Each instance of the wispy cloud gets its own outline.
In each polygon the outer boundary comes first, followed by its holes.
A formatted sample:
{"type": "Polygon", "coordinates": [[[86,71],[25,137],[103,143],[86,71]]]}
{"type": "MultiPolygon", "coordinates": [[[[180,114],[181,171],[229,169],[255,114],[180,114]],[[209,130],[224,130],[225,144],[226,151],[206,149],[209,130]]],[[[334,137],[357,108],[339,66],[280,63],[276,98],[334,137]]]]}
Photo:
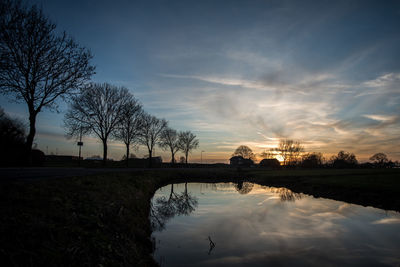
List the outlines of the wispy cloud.
{"type": "Polygon", "coordinates": [[[242,79],[228,78],[224,78],[212,76],[206,76],[186,75],[162,74],[160,76],[172,78],[187,79],[193,79],[206,82],[211,83],[227,86],[237,86],[249,89],[263,90],[267,91],[274,90],[275,88],[267,86],[260,82],[249,80],[242,79]]]}
{"type": "Polygon", "coordinates": [[[385,218],[372,222],[372,224],[400,224],[400,218],[385,218]]]}
{"type": "Polygon", "coordinates": [[[400,81],[400,73],[387,73],[383,75],[371,80],[369,80],[363,83],[364,86],[369,87],[380,88],[394,85],[398,86],[400,81]]]}
{"type": "Polygon", "coordinates": [[[397,116],[383,115],[377,115],[371,114],[373,115],[369,115],[365,114],[367,115],[363,115],[364,117],[377,121],[387,122],[394,121],[397,119],[397,116]]]}

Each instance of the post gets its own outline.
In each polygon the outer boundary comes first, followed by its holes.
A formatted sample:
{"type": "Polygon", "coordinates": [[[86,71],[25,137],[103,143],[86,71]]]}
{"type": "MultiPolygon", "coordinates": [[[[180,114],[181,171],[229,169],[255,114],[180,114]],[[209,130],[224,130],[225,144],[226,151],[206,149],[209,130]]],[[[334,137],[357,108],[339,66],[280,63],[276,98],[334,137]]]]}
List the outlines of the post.
{"type": "Polygon", "coordinates": [[[79,150],[78,163],[79,168],[81,165],[81,148],[83,144],[82,141],[82,125],[80,128],[80,137],[79,141],[77,145],[79,146],[79,150]]]}

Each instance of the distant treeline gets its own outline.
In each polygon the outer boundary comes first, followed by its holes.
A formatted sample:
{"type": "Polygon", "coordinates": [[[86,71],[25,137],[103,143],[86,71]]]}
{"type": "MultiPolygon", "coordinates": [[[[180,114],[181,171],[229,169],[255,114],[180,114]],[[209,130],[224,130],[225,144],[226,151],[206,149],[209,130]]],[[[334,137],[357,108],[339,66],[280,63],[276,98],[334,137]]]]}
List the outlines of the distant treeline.
{"type": "Polygon", "coordinates": [[[263,159],[259,163],[260,166],[277,169],[280,168],[400,168],[400,163],[397,161],[393,161],[388,158],[386,154],[380,152],[374,154],[369,158],[370,162],[364,163],[359,163],[355,154],[343,151],[339,151],[338,154],[326,159],[321,152],[305,152],[303,145],[299,141],[295,141],[288,139],[282,139],[276,148],[272,148],[257,155],[247,146],[239,146],[232,155],[230,161],[231,165],[240,165],[249,166],[253,165],[257,156],[263,159]],[[277,158],[283,159],[280,163],[277,158]]]}

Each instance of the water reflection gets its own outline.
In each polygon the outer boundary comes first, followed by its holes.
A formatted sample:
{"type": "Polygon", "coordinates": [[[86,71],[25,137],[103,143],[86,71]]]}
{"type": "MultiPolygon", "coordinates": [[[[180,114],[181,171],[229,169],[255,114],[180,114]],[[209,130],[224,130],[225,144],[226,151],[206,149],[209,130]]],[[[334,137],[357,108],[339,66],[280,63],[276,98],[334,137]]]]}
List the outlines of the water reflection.
{"type": "Polygon", "coordinates": [[[167,221],[171,218],[177,215],[188,215],[196,209],[198,203],[197,198],[192,196],[188,191],[187,187],[187,183],[185,183],[183,192],[179,194],[174,191],[174,184],[170,184],[170,189],[169,196],[162,196],[152,200],[150,214],[152,229],[160,231],[164,229],[167,221]]]}
{"type": "Polygon", "coordinates": [[[278,193],[279,197],[282,202],[287,201],[291,201],[293,202],[302,198],[302,194],[298,193],[295,193],[289,189],[285,188],[281,187],[283,188],[268,188],[271,192],[278,193]]]}
{"type": "Polygon", "coordinates": [[[253,188],[254,184],[249,182],[241,181],[239,181],[235,186],[236,190],[241,194],[248,194],[253,188]]]}
{"type": "Polygon", "coordinates": [[[299,266],[342,265],[391,265],[398,266],[400,262],[400,213],[365,207],[332,200],[323,199],[295,193],[285,188],[272,188],[244,182],[242,185],[230,183],[216,184],[179,184],[166,186],[157,191],[153,199],[153,212],[158,215],[166,213],[163,228],[154,231],[153,236],[157,242],[154,257],[162,266],[239,266],[294,265],[299,266]],[[185,195],[189,196],[188,204],[170,204],[185,195]],[[189,207],[184,212],[178,207],[189,207]],[[170,206],[164,204],[169,202],[170,206]]]}

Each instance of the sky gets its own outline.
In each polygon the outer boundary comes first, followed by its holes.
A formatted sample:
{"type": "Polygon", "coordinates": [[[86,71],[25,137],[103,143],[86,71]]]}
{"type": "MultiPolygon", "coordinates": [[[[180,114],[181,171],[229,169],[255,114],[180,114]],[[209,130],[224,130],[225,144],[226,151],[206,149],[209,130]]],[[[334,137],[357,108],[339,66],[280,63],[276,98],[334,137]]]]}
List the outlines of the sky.
{"type": "MultiPolygon", "coordinates": [[[[146,111],[158,117],[167,119],[171,127],[178,130],[191,130],[198,138],[201,146],[189,156],[189,161],[199,162],[202,150],[203,162],[226,162],[238,145],[248,145],[256,154],[276,146],[280,139],[287,138],[300,141],[308,152],[322,152],[328,158],[342,150],[354,153],[360,161],[365,161],[375,153],[382,152],[395,161],[400,159],[400,1],[152,1],[81,1],[35,0],[26,3],[39,5],[56,25],[58,31],[66,31],[79,44],[91,50],[96,71],[91,81],[127,87],[143,105],[146,111]]],[[[43,152],[66,155],[77,154],[78,149],[74,139],[66,139],[63,118],[68,105],[60,101],[59,114],[46,109],[38,115],[36,143],[43,152]]],[[[8,101],[13,97],[0,95],[0,104],[9,115],[27,120],[27,105],[8,101]]],[[[84,138],[83,156],[102,155],[102,143],[92,135],[84,138]]],[[[120,160],[124,152],[124,145],[112,140],[109,147],[109,157],[120,160]]],[[[155,153],[168,162],[169,154],[157,147],[155,153]]],[[[135,153],[139,158],[147,153],[141,146],[135,153]]]]}

